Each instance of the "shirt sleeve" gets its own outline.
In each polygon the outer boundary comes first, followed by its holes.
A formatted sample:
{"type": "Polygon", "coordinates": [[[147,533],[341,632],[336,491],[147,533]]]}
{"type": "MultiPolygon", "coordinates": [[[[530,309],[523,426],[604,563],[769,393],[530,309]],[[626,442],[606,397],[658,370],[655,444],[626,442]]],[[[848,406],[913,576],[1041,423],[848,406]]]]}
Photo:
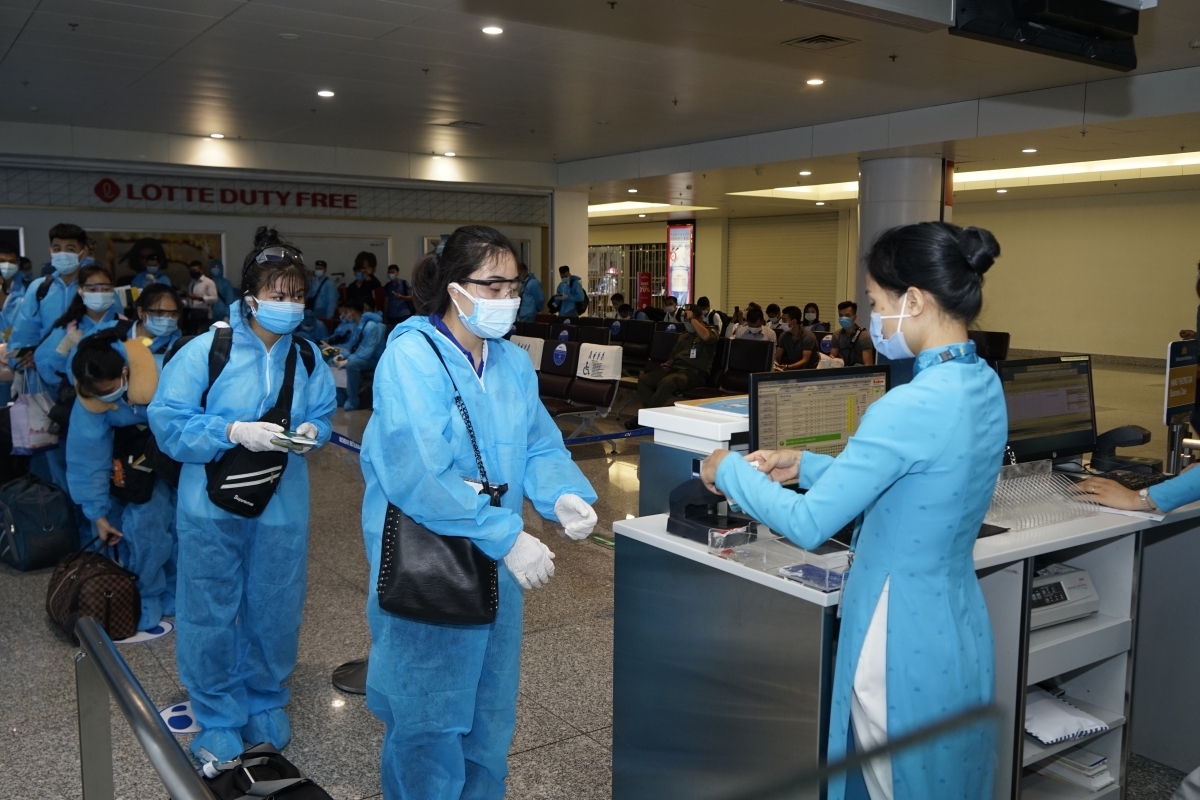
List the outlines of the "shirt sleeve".
{"type": "MultiPolygon", "coordinates": [[[[309,342],[298,346],[311,348],[316,359],[314,369],[306,384],[306,409],[303,421],[311,423],[318,429],[318,447],[325,445],[332,436],[332,417],[336,409],[336,389],[330,367],[320,356],[318,349],[309,342]]],[[[303,361],[298,357],[297,370],[304,370],[303,361]]]]}
{"type": "Polygon", "coordinates": [[[1195,468],[1149,488],[1149,495],[1155,505],[1165,513],[1200,499],[1200,468],[1195,468]]]}
{"type": "Polygon", "coordinates": [[[527,358],[521,369],[524,373],[527,416],[530,422],[523,490],[539,514],[546,519],[555,520],[554,505],[560,497],[566,494],[575,494],[590,504],[596,502],[598,495],[573,460],[563,441],[563,435],[540,400],[536,374],[527,358]]]}
{"type": "Polygon", "coordinates": [[[60,375],[65,375],[66,367],[66,357],[57,352],[57,347],[66,335],[66,330],[60,327],[52,329],[45,339],[38,345],[34,353],[35,365],[39,376],[44,383],[50,386],[58,386],[61,381],[60,375]]]}
{"type": "Polygon", "coordinates": [[[108,515],[110,511],[110,488],[112,468],[113,431],[104,414],[95,414],[86,410],[81,403],[76,402],[71,412],[66,444],[66,473],[69,492],[73,501],[81,506],[86,517],[93,522],[108,515]]]}
{"type": "Polygon", "coordinates": [[[159,447],[171,458],[184,463],[207,463],[235,446],[227,437],[227,428],[232,421],[216,415],[207,413],[201,405],[201,398],[209,387],[208,355],[214,339],[211,332],[197,337],[181,348],[164,368],[161,374],[158,388],[148,410],[148,419],[159,447]]]}
{"type": "Polygon", "coordinates": [[[14,353],[21,348],[37,345],[41,338],[40,321],[33,315],[40,304],[37,299],[38,290],[46,278],[40,278],[31,282],[26,289],[9,338],[10,352],[14,353]]]}

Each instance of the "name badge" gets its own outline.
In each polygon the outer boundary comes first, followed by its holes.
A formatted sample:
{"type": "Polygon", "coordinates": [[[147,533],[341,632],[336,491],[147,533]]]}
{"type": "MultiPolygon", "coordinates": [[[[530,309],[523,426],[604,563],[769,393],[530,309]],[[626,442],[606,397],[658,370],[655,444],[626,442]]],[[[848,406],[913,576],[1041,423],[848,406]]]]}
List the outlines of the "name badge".
{"type": "Polygon", "coordinates": [[[689,359],[693,360],[697,358],[697,347],[693,346],[690,351],[689,359]]]}

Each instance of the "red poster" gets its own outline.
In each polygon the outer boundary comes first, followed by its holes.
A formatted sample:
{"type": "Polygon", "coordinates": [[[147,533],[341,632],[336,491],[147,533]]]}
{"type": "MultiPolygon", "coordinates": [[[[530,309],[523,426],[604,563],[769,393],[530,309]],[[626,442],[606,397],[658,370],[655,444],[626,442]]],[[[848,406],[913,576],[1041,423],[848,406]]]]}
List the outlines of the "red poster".
{"type": "Polygon", "coordinates": [[[636,273],[637,281],[637,291],[636,308],[642,308],[652,305],[652,288],[651,273],[647,272],[636,273]]]}

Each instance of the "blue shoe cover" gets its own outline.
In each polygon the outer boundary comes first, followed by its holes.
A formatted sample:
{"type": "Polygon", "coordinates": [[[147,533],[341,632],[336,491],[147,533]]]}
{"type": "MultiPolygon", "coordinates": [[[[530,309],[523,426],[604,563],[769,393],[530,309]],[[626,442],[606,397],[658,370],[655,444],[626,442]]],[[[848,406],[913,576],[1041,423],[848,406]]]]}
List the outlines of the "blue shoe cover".
{"type": "Polygon", "coordinates": [[[290,721],[286,712],[281,708],[275,708],[251,715],[246,726],[241,729],[242,738],[254,745],[265,743],[269,743],[281,750],[289,743],[292,735],[290,721]]]}
{"type": "Polygon", "coordinates": [[[225,762],[235,759],[246,749],[243,743],[241,735],[235,730],[227,728],[209,728],[202,731],[193,738],[190,744],[191,751],[202,761],[210,761],[215,758],[218,762],[225,762]],[[207,751],[206,755],[200,751],[207,751]]]}

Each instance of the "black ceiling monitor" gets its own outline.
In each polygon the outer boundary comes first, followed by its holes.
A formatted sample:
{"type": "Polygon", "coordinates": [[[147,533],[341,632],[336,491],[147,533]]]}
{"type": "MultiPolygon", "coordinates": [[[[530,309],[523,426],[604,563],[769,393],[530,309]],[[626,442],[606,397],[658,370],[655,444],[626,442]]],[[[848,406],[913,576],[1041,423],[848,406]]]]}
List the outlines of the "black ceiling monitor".
{"type": "Polygon", "coordinates": [[[797,449],[836,456],[841,453],[869,406],[883,396],[890,387],[890,368],[884,365],[816,370],[803,370],[750,374],[749,379],[749,449],[797,449]]]}
{"type": "Polygon", "coordinates": [[[1089,355],[1068,355],[1055,357],[998,362],[996,367],[1002,383],[1008,415],[1008,445],[1018,462],[1066,458],[1094,452],[1096,444],[1096,427],[1089,355]]]}

